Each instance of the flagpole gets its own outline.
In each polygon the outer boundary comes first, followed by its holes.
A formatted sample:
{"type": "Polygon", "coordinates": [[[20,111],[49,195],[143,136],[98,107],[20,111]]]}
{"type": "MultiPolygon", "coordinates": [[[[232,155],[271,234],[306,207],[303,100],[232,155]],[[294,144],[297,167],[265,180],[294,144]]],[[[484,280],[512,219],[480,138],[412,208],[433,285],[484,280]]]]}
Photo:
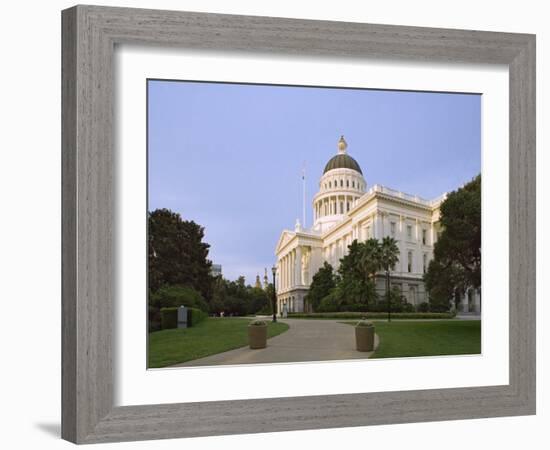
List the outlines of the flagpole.
{"type": "Polygon", "coordinates": [[[304,164],[302,174],[303,194],[302,216],[302,225],[305,230],[306,226],[306,192],[305,171],[305,161],[304,164]]]}

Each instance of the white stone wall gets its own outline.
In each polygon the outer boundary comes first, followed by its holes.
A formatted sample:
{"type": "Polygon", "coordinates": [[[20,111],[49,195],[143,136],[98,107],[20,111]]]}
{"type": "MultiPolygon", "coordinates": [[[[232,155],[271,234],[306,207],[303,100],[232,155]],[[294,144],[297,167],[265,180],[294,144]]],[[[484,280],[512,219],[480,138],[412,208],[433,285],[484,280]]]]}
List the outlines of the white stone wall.
{"type": "MultiPolygon", "coordinates": [[[[422,279],[423,274],[433,256],[433,247],[437,239],[440,200],[431,202],[382,187],[374,187],[355,201],[354,206],[343,214],[331,215],[327,221],[323,222],[325,216],[317,217],[313,227],[309,230],[285,231],[282,236],[277,247],[277,263],[279,280],[277,284],[278,298],[293,302],[294,309],[303,308],[303,291],[308,289],[313,276],[326,260],[337,270],[341,258],[347,253],[348,247],[354,239],[364,241],[370,238],[381,239],[386,236],[391,236],[397,241],[400,252],[399,261],[392,276],[405,280],[402,285],[404,293],[411,302],[418,303],[420,294],[423,290],[422,279]]],[[[314,204],[321,204],[339,191],[330,192],[327,183],[327,190],[315,196],[314,204]]],[[[329,172],[345,173],[348,169],[338,169],[329,172]]]]}

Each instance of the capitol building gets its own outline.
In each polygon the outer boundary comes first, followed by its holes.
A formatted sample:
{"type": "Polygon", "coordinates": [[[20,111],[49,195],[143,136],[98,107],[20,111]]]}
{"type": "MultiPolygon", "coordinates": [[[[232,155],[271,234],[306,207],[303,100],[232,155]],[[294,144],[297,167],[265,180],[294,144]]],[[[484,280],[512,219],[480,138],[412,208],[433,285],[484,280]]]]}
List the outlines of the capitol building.
{"type": "MultiPolygon", "coordinates": [[[[330,159],[325,167],[319,183],[319,190],[313,198],[313,226],[305,229],[298,220],[293,230],[283,230],[276,246],[277,268],[277,291],[278,311],[303,312],[311,309],[304,300],[313,277],[326,260],[337,271],[340,259],[348,252],[348,246],[355,240],[364,241],[373,237],[379,240],[388,235],[396,240],[400,252],[399,261],[392,272],[392,286],[398,286],[409,303],[415,305],[428,300],[424,289],[423,276],[433,255],[433,249],[440,230],[439,219],[441,202],[446,198],[446,193],[431,201],[378,185],[368,186],[360,166],[347,152],[347,144],[343,135],[338,142],[337,154],[330,159]]],[[[479,294],[471,289],[460,301],[462,311],[479,311],[479,294]]],[[[376,287],[382,292],[384,284],[381,274],[376,287]]]]}

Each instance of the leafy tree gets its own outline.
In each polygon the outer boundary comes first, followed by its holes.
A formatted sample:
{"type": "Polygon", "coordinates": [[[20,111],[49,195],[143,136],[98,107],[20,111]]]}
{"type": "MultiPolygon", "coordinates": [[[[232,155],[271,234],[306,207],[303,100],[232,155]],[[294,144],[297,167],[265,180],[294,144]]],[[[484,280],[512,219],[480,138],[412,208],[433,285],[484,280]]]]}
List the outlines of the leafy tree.
{"type": "Polygon", "coordinates": [[[212,277],[210,276],[211,262],[208,258],[209,244],[203,242],[204,234],[204,228],[192,221],[184,221],[179,214],[166,209],[158,209],[148,214],[148,251],[149,285],[150,290],[154,292],[164,285],[180,285],[192,287],[208,299],[211,295],[212,277]]]}
{"type": "Polygon", "coordinates": [[[336,287],[330,291],[330,293],[323,298],[318,306],[316,311],[321,312],[334,312],[342,310],[345,306],[344,296],[343,296],[338,287],[336,287]]]}
{"type": "Polygon", "coordinates": [[[224,310],[224,306],[226,297],[226,282],[221,275],[214,278],[212,282],[212,296],[209,304],[209,308],[210,312],[216,314],[224,310]]]}
{"type": "Polygon", "coordinates": [[[424,277],[426,288],[429,293],[429,302],[433,311],[448,311],[451,299],[455,299],[456,293],[463,293],[466,288],[464,274],[460,266],[449,260],[444,262],[438,259],[433,259],[430,263],[427,271],[424,277]]]}
{"type": "Polygon", "coordinates": [[[458,190],[451,193],[440,206],[442,232],[434,248],[434,258],[431,262],[425,275],[426,286],[435,302],[447,301],[458,292],[462,294],[467,287],[480,288],[481,284],[481,175],[478,176],[458,190]]]}
{"type": "Polygon", "coordinates": [[[316,311],[321,303],[322,299],[328,295],[332,289],[336,286],[333,268],[330,264],[325,261],[324,264],[313,277],[308,293],[305,299],[308,304],[316,311]]]}
{"type": "Polygon", "coordinates": [[[262,314],[271,315],[273,314],[272,308],[273,310],[273,297],[275,294],[273,283],[269,283],[266,288],[265,291],[267,298],[267,305],[258,311],[258,313],[262,314]]]}
{"type": "Polygon", "coordinates": [[[148,297],[150,306],[158,309],[166,307],[175,307],[184,306],[197,308],[208,312],[208,306],[199,292],[192,288],[187,286],[171,285],[173,286],[164,286],[148,297]]]}
{"type": "Polygon", "coordinates": [[[226,315],[235,315],[239,316],[246,315],[249,307],[246,300],[241,297],[236,297],[229,294],[226,298],[224,306],[224,311],[226,315]]]}
{"type": "Polygon", "coordinates": [[[249,308],[248,313],[253,314],[257,313],[258,311],[267,309],[270,306],[271,302],[268,296],[268,293],[261,288],[251,287],[249,290],[249,308]]]}
{"type": "Polygon", "coordinates": [[[361,260],[362,256],[363,244],[355,240],[348,246],[348,251],[346,255],[340,259],[340,264],[338,270],[338,283],[339,290],[338,294],[342,297],[342,303],[348,304],[363,303],[364,291],[365,287],[362,262],[361,260]]]}

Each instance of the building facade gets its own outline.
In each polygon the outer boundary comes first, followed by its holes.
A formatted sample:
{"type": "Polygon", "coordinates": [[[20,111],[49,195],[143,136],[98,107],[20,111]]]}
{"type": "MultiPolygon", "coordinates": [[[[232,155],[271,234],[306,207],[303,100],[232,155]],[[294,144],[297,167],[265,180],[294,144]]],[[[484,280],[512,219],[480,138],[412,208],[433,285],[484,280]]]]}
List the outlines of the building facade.
{"type": "Polygon", "coordinates": [[[218,264],[213,264],[212,263],[210,272],[211,276],[215,277],[222,276],[222,265],[218,264]]]}
{"type": "MultiPolygon", "coordinates": [[[[428,300],[424,287],[423,276],[433,256],[433,249],[440,231],[439,218],[441,202],[446,198],[446,193],[431,201],[378,185],[368,187],[359,164],[347,152],[347,144],[343,135],[338,142],[338,152],[326,165],[319,183],[319,190],[313,198],[313,226],[305,230],[297,220],[294,230],[283,230],[276,246],[277,268],[277,291],[278,311],[301,312],[310,310],[304,299],[308,291],[312,278],[326,260],[337,271],[340,259],[348,252],[348,247],[354,240],[363,241],[373,238],[380,240],[386,236],[392,236],[397,242],[400,253],[399,260],[392,274],[392,286],[397,286],[409,303],[415,305],[428,300]]],[[[460,309],[465,312],[480,312],[480,297],[478,292],[470,289],[460,301],[460,309]]],[[[384,283],[381,275],[377,282],[377,289],[382,291],[384,283]]]]}

